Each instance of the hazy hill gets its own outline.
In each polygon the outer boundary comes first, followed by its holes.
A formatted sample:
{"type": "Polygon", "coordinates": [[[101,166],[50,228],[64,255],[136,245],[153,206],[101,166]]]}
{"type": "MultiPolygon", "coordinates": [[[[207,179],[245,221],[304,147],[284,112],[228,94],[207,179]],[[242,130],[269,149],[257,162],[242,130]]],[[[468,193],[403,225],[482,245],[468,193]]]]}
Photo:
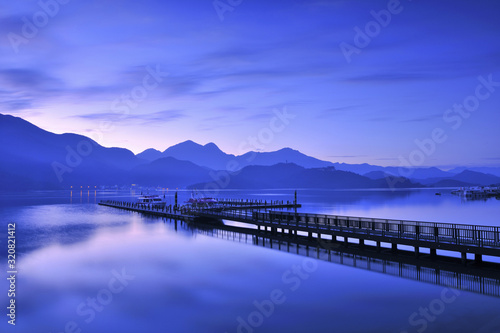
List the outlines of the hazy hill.
{"type": "Polygon", "coordinates": [[[498,177],[493,175],[467,170],[466,170],[451,178],[451,179],[467,183],[475,184],[480,185],[487,185],[494,184],[500,182],[500,177],[498,177]]]}
{"type": "MultiPolygon", "coordinates": [[[[386,188],[390,186],[385,179],[379,179],[375,180],[350,172],[336,170],[332,167],[320,168],[304,168],[292,163],[282,163],[271,166],[249,166],[244,168],[236,174],[230,176],[228,182],[224,182],[222,188],[240,189],[261,188],[329,188],[333,189],[352,188],[386,188]]],[[[396,187],[420,187],[420,185],[412,183],[407,179],[396,183],[396,187]]],[[[217,182],[212,181],[207,183],[200,183],[192,186],[200,189],[209,188],[217,182]]]]}
{"type": "Polygon", "coordinates": [[[311,168],[334,167],[338,170],[352,172],[362,175],[372,172],[378,171],[398,177],[408,177],[417,181],[421,179],[451,177],[456,173],[447,172],[435,167],[426,167],[412,168],[411,171],[397,167],[384,167],[365,163],[361,164],[334,163],[317,159],[290,148],[285,148],[271,152],[259,152],[251,151],[239,156],[228,154],[219,149],[218,146],[213,143],[202,145],[189,140],[175,145],[167,149],[163,152],[153,149],[148,149],[137,155],[137,157],[150,161],[163,157],[173,157],[179,160],[184,160],[216,170],[227,170],[234,171],[235,165],[238,170],[251,165],[269,166],[281,163],[294,163],[305,168],[311,168]]]}
{"type": "Polygon", "coordinates": [[[40,189],[67,188],[71,185],[75,186],[100,185],[124,185],[134,183],[153,186],[184,187],[193,184],[204,185],[216,181],[218,187],[239,188],[349,188],[400,187],[419,187],[420,183],[430,186],[447,186],[488,185],[500,182],[500,176],[467,170],[455,174],[443,171],[437,168],[418,168],[413,170],[410,179],[399,177],[399,169],[395,167],[382,167],[365,164],[352,165],[326,162],[306,155],[298,151],[288,148],[266,153],[252,152],[239,156],[223,153],[214,143],[200,145],[192,141],[187,141],[171,147],[162,152],[153,149],[149,149],[136,156],[129,150],[121,148],[107,148],[84,136],[73,134],[55,134],[44,130],[20,118],[0,114],[0,176],[2,180],[0,189],[40,189]],[[241,167],[240,173],[230,175],[228,185],[225,178],[216,175],[227,175],[224,170],[230,164],[241,167]],[[364,175],[357,174],[364,171],[364,175]]]}
{"type": "Polygon", "coordinates": [[[383,171],[371,171],[362,175],[364,176],[371,179],[382,179],[388,177],[394,177],[394,176],[383,171]]]}
{"type": "Polygon", "coordinates": [[[323,161],[306,155],[296,150],[289,148],[285,148],[272,152],[249,152],[243,155],[239,156],[239,162],[242,167],[252,165],[258,165],[269,166],[281,163],[293,163],[306,168],[314,168],[329,167],[333,166],[333,163],[327,161],[323,161]]]}
{"type": "Polygon", "coordinates": [[[466,170],[483,173],[486,174],[490,174],[495,176],[500,177],[500,167],[458,167],[448,171],[452,173],[458,174],[466,170]]]}
{"type": "Polygon", "coordinates": [[[488,174],[481,173],[468,170],[465,170],[458,174],[451,177],[435,178],[430,178],[421,180],[421,183],[428,186],[441,187],[456,187],[479,186],[486,186],[500,182],[500,177],[488,174]]]}
{"type": "Polygon", "coordinates": [[[445,180],[441,180],[432,184],[433,187],[468,187],[478,185],[464,182],[462,181],[451,179],[443,179],[445,180]]]}
{"type": "Polygon", "coordinates": [[[158,150],[150,148],[136,155],[139,158],[150,162],[163,157],[162,154],[162,152],[158,150]]]}
{"type": "Polygon", "coordinates": [[[178,144],[168,148],[162,154],[163,157],[172,157],[181,160],[189,161],[198,165],[218,170],[226,169],[226,165],[230,160],[236,157],[233,155],[227,154],[222,151],[213,143],[209,143],[205,145],[201,145],[189,140],[178,144]]]}
{"type": "Polygon", "coordinates": [[[368,163],[360,164],[333,163],[337,170],[349,171],[364,175],[365,175],[371,172],[380,172],[398,177],[408,177],[412,179],[424,179],[429,178],[448,177],[452,177],[454,173],[447,172],[435,167],[419,167],[410,169],[397,167],[385,167],[374,165],[366,164],[368,163]]]}
{"type": "Polygon", "coordinates": [[[198,165],[207,167],[216,170],[229,170],[234,171],[233,168],[240,169],[250,165],[261,165],[268,166],[280,163],[290,162],[308,168],[332,166],[331,162],[322,161],[318,159],[308,156],[290,148],[286,148],[273,152],[249,152],[239,156],[225,153],[214,143],[209,143],[205,145],[201,145],[190,140],[171,146],[162,153],[154,149],[148,149],[137,155],[137,157],[151,161],[163,157],[173,157],[179,160],[183,160],[192,162],[198,165]]]}
{"type": "Polygon", "coordinates": [[[181,161],[171,157],[167,157],[158,159],[150,163],[137,166],[130,173],[131,182],[147,186],[158,186],[175,188],[178,187],[184,187],[197,182],[205,182],[211,179],[209,175],[210,170],[199,166],[191,162],[185,161],[181,161]]]}
{"type": "Polygon", "coordinates": [[[57,188],[62,186],[71,185],[115,184],[124,182],[126,178],[126,171],[131,169],[141,162],[130,150],[119,148],[106,148],[101,146],[94,141],[84,136],[73,134],[56,134],[43,130],[20,118],[7,115],[0,115],[0,153],[2,157],[0,172],[3,178],[17,179],[16,181],[2,182],[0,188],[57,188]]]}

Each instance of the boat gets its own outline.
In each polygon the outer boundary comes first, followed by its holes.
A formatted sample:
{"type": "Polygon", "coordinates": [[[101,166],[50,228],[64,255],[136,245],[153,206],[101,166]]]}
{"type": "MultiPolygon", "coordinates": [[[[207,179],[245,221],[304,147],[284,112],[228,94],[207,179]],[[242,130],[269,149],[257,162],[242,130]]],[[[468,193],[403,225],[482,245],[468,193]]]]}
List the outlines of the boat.
{"type": "Polygon", "coordinates": [[[440,196],[441,196],[441,192],[436,192],[435,195],[440,196]]]}
{"type": "Polygon", "coordinates": [[[477,186],[475,187],[461,187],[460,189],[452,191],[452,194],[461,196],[470,199],[486,198],[500,196],[500,187],[488,186],[490,187],[484,186],[477,186]]]}
{"type": "Polygon", "coordinates": [[[217,199],[209,197],[196,197],[194,193],[192,193],[190,199],[185,202],[186,204],[197,207],[205,207],[209,206],[209,207],[213,206],[218,203],[217,199]]]}
{"type": "Polygon", "coordinates": [[[163,199],[158,195],[142,195],[137,198],[137,202],[138,204],[142,204],[153,205],[163,207],[166,205],[166,202],[163,197],[163,199]]]}

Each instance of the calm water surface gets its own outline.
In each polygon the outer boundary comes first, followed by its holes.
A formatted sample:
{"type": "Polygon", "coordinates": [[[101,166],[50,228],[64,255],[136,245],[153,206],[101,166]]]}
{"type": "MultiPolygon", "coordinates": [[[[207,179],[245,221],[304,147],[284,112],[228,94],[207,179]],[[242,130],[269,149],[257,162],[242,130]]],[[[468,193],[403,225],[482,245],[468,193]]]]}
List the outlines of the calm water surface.
{"type": "MultiPolygon", "coordinates": [[[[16,223],[18,266],[16,301],[17,317],[15,328],[7,324],[6,245],[1,245],[2,277],[0,282],[1,332],[194,332],[500,332],[500,298],[470,293],[337,264],[246,243],[231,239],[212,237],[179,223],[96,205],[99,200],[109,198],[125,200],[138,193],[91,191],[50,191],[46,192],[0,193],[0,244],[6,244],[7,223],[16,223]],[[430,307],[434,311],[426,315],[418,312],[430,307]]],[[[333,191],[299,190],[299,200],[303,205],[302,212],[473,224],[500,225],[500,201],[495,199],[483,201],[464,201],[442,189],[443,196],[435,196],[435,190],[377,191],[333,191]]],[[[224,191],[218,196],[270,200],[293,200],[293,190],[263,190],[259,191],[224,191]]],[[[180,192],[180,201],[187,200],[189,192],[180,192]]],[[[173,203],[173,192],[165,192],[167,200],[173,203]]]]}

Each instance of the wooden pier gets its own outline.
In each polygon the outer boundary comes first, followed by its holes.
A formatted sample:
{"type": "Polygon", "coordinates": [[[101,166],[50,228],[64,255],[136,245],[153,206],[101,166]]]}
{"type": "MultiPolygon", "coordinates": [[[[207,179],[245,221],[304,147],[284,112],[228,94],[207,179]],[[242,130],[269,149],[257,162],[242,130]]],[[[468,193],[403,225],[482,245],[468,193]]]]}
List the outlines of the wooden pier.
{"type": "Polygon", "coordinates": [[[226,225],[219,225],[209,228],[195,224],[186,224],[186,228],[196,233],[231,241],[249,244],[267,248],[272,250],[286,252],[302,256],[375,272],[455,289],[496,297],[500,297],[500,264],[490,263],[485,262],[480,265],[462,265],[460,258],[453,258],[438,255],[434,258],[428,255],[422,255],[417,258],[407,251],[397,251],[397,256],[389,249],[377,251],[375,247],[352,244],[348,246],[341,242],[335,243],[310,238],[306,236],[288,237],[281,234],[274,234],[256,229],[226,225]]]}
{"type": "Polygon", "coordinates": [[[397,252],[399,246],[411,247],[416,257],[422,254],[421,250],[427,248],[431,257],[436,256],[438,250],[452,251],[460,253],[462,262],[468,262],[467,254],[474,255],[475,263],[482,263],[483,255],[500,257],[500,227],[442,223],[407,221],[317,214],[297,213],[296,208],[301,206],[296,203],[272,202],[261,204],[232,204],[224,202],[207,208],[181,207],[154,207],[116,201],[108,201],[98,203],[101,205],[145,213],[188,222],[199,220],[221,221],[226,220],[241,222],[257,226],[258,231],[264,231],[274,235],[279,234],[284,237],[295,238],[302,234],[317,241],[334,243],[343,242],[343,246],[349,246],[353,239],[360,246],[370,247],[379,251],[385,247],[381,245],[388,245],[392,251],[397,252]],[[283,208],[294,209],[295,211],[274,210],[283,208]]]}

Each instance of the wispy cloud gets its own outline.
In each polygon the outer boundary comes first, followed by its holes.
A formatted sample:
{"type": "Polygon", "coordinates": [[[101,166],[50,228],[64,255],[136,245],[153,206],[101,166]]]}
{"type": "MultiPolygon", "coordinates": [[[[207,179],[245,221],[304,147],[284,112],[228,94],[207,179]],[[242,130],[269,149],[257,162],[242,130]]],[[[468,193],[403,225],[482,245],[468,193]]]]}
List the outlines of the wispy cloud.
{"type": "Polygon", "coordinates": [[[376,158],[373,160],[384,161],[399,161],[399,159],[397,158],[381,157],[383,158],[376,158]]]}
{"type": "Polygon", "coordinates": [[[390,82],[409,81],[413,81],[420,80],[429,79],[429,76],[421,73],[405,73],[389,72],[387,73],[377,73],[362,75],[353,76],[345,79],[344,81],[347,82],[357,83],[366,82],[390,82]]]}
{"type": "Polygon", "coordinates": [[[104,121],[121,122],[127,122],[131,121],[138,122],[145,124],[161,123],[172,122],[184,118],[188,117],[183,110],[164,110],[156,112],[143,114],[131,114],[125,115],[109,112],[94,113],[75,115],[69,117],[72,118],[77,118],[95,121],[104,120],[104,121]]]}
{"type": "Polygon", "coordinates": [[[367,155],[330,155],[327,157],[334,158],[352,158],[367,157],[367,155]]]}
{"type": "Polygon", "coordinates": [[[412,118],[400,120],[400,122],[412,123],[417,122],[425,122],[432,121],[440,119],[442,119],[442,114],[434,114],[430,115],[426,115],[412,118]]]}
{"type": "Polygon", "coordinates": [[[325,109],[319,112],[317,116],[319,118],[326,118],[336,116],[340,114],[343,114],[349,111],[355,110],[359,108],[359,106],[355,105],[349,105],[347,106],[341,106],[325,109]]]}
{"type": "Polygon", "coordinates": [[[47,91],[61,86],[62,82],[59,80],[51,76],[47,73],[41,70],[36,69],[24,68],[9,68],[5,69],[0,69],[0,82],[9,87],[19,89],[35,89],[47,91]]]}

